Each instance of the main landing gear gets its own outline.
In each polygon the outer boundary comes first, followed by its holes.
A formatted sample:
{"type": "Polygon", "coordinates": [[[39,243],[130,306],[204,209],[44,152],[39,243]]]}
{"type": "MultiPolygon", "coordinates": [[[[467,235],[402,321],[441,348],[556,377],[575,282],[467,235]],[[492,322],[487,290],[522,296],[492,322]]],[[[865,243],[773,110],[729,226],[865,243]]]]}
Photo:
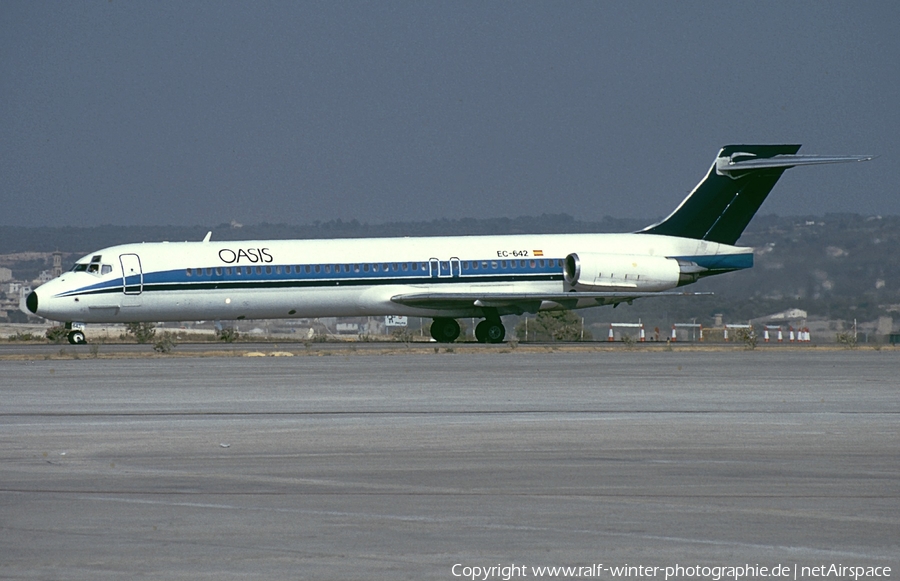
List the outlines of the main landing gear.
{"type": "MultiPolygon", "coordinates": [[[[475,328],[475,336],[479,343],[499,343],[503,341],[505,337],[505,329],[499,318],[482,320],[475,328]]],[[[460,336],[460,327],[456,320],[449,318],[435,318],[432,323],[431,328],[431,335],[437,342],[448,343],[455,341],[460,336]]]]}
{"type": "Polygon", "coordinates": [[[483,320],[475,327],[475,336],[478,341],[482,343],[499,343],[503,341],[505,337],[505,328],[499,320],[483,320]]]}
{"type": "Polygon", "coordinates": [[[460,327],[455,319],[447,318],[434,318],[431,327],[431,335],[437,342],[448,343],[455,341],[459,337],[460,331],[460,327]]]}

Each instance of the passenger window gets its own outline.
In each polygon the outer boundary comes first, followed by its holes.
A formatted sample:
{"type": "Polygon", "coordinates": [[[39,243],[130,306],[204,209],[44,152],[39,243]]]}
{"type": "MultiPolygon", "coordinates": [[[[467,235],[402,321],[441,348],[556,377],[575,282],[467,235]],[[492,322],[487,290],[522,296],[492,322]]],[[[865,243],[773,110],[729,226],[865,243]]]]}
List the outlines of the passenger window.
{"type": "Polygon", "coordinates": [[[495,270],[498,268],[498,264],[497,261],[491,261],[491,268],[495,270]]]}
{"type": "Polygon", "coordinates": [[[227,275],[231,275],[232,273],[232,268],[230,267],[226,267],[225,270],[225,274],[227,275]]]}
{"type": "Polygon", "coordinates": [[[354,264],[354,272],[359,273],[360,271],[360,265],[358,264],[354,264]]]}
{"type": "Polygon", "coordinates": [[[192,277],[192,270],[191,268],[187,268],[186,271],[186,275],[190,277],[191,275],[192,277]]]}
{"type": "Polygon", "coordinates": [[[216,267],[215,270],[217,276],[221,276],[222,274],[222,268],[220,267],[216,267]]]}
{"type": "Polygon", "coordinates": [[[409,263],[402,263],[402,270],[405,271],[409,269],[409,263]]]}
{"type": "MultiPolygon", "coordinates": [[[[311,272],[311,270],[310,265],[305,265],[305,267],[304,269],[307,274],[311,272]]],[[[319,272],[319,269],[317,264],[316,267],[316,272],[319,272]]]]}

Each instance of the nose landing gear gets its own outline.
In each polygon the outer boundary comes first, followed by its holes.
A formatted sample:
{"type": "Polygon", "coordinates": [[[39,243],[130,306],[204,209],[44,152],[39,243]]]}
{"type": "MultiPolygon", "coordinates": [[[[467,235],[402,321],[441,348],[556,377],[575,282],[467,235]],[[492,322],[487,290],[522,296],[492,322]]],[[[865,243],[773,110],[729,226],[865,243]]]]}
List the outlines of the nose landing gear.
{"type": "Polygon", "coordinates": [[[79,330],[73,330],[68,333],[67,338],[69,343],[75,345],[82,344],[86,343],[86,338],[83,332],[79,330]]]}
{"type": "Polygon", "coordinates": [[[75,322],[67,322],[64,327],[68,330],[67,337],[69,343],[75,345],[83,344],[87,343],[84,331],[85,327],[85,323],[75,322]]]}

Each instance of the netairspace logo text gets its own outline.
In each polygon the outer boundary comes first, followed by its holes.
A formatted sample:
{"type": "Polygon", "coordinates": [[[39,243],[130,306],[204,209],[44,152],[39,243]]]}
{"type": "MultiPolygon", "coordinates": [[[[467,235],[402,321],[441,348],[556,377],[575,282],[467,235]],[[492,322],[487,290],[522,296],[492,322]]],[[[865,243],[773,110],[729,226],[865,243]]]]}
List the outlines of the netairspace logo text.
{"type": "Polygon", "coordinates": [[[759,565],[721,566],[706,566],[696,565],[652,566],[636,565],[611,566],[599,563],[585,566],[531,566],[511,564],[507,565],[475,566],[454,563],[450,571],[453,577],[478,581],[499,580],[508,581],[514,578],[596,578],[601,576],[619,578],[678,579],[692,579],[718,581],[726,580],[739,581],[746,579],[787,579],[795,581],[802,579],[850,579],[891,578],[891,567],[832,564],[809,566],[795,564],[791,566],[786,565],[764,566],[759,565]]]}

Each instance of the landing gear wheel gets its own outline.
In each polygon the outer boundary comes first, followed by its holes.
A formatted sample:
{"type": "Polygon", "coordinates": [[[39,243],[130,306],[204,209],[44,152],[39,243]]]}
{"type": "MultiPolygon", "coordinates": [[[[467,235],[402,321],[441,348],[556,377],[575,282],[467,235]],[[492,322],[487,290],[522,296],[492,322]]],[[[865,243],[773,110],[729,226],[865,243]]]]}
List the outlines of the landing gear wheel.
{"type": "Polygon", "coordinates": [[[448,343],[455,341],[460,336],[460,327],[456,320],[447,318],[435,318],[432,323],[431,328],[431,335],[437,342],[448,343]]]}
{"type": "Polygon", "coordinates": [[[479,342],[486,343],[499,343],[503,341],[505,337],[505,329],[501,322],[495,321],[484,320],[477,325],[475,331],[476,338],[479,342]]]}
{"type": "Polygon", "coordinates": [[[83,332],[75,330],[68,333],[67,338],[69,343],[75,345],[82,344],[86,344],[86,338],[83,332]]]}

